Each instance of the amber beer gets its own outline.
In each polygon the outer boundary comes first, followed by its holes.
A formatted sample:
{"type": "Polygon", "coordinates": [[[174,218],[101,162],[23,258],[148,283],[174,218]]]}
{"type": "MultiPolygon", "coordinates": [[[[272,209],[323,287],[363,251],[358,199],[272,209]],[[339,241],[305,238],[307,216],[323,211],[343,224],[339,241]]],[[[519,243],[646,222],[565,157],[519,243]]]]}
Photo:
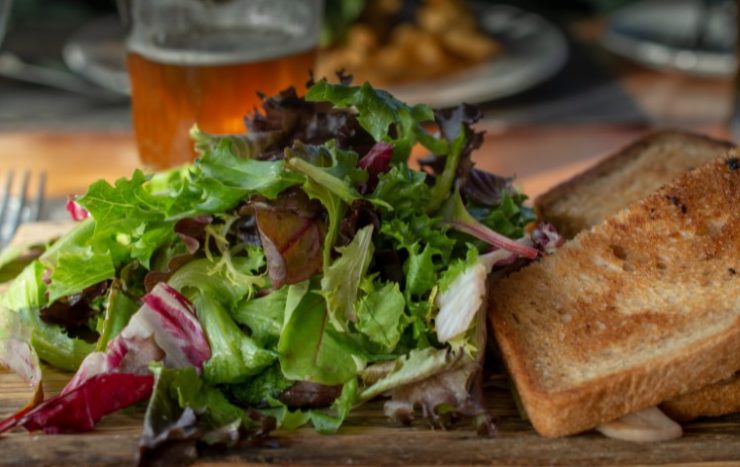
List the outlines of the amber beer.
{"type": "Polygon", "coordinates": [[[163,63],[134,52],[129,53],[128,64],[132,90],[132,108],[134,128],[141,162],[150,168],[159,169],[170,167],[192,160],[194,154],[188,132],[195,122],[203,131],[219,134],[241,133],[245,131],[244,116],[259,106],[258,90],[270,96],[291,85],[302,90],[308,77],[308,71],[314,67],[317,51],[313,48],[298,53],[250,62],[201,65],[185,63],[163,63]]]}

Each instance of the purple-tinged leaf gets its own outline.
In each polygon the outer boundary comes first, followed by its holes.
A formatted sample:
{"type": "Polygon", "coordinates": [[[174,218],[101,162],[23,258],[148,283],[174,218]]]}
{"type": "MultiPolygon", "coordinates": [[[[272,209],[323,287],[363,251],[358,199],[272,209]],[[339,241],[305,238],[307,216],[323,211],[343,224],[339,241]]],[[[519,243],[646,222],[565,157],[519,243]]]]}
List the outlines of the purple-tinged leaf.
{"type": "Polygon", "coordinates": [[[188,253],[193,254],[198,251],[203,244],[206,234],[206,227],[213,222],[213,217],[208,214],[199,216],[181,219],[174,225],[173,229],[185,245],[188,253]]]}
{"type": "Polygon", "coordinates": [[[393,154],[393,146],[385,142],[378,142],[358,161],[358,165],[362,168],[368,171],[369,177],[368,181],[361,189],[362,193],[372,192],[377,184],[379,175],[390,170],[390,165],[393,154]]]}
{"type": "Polygon", "coordinates": [[[544,254],[553,254],[564,242],[564,238],[560,235],[552,224],[548,223],[540,223],[531,234],[531,238],[534,246],[544,254]]]}

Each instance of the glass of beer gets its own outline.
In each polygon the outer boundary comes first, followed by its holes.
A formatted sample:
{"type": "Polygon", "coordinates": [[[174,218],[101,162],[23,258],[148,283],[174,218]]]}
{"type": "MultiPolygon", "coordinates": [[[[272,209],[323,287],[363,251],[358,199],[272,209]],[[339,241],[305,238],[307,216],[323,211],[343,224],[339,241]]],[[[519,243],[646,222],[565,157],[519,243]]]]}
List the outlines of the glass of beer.
{"type": "Polygon", "coordinates": [[[133,123],[141,162],[151,169],[163,169],[190,161],[195,157],[188,131],[195,123],[206,133],[225,134],[245,132],[244,116],[258,108],[260,101],[258,93],[271,95],[292,85],[302,91],[315,63],[323,4],[323,0],[132,0],[130,7],[132,26],[128,39],[128,66],[131,83],[133,123]]]}

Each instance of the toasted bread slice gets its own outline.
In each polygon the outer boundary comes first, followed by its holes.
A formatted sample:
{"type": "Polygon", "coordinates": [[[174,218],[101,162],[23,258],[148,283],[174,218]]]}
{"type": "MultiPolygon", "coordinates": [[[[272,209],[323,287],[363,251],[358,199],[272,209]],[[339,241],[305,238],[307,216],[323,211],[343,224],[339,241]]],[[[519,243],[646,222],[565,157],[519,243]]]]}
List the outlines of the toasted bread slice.
{"type": "MultiPolygon", "coordinates": [[[[541,219],[554,224],[560,232],[569,237],[602,221],[634,201],[644,198],[662,186],[695,167],[724,154],[734,145],[729,142],[712,139],[702,135],[681,131],[668,130],[652,133],[615,153],[585,172],[550,190],[534,202],[541,219]],[[587,214],[581,214],[580,205],[585,201],[587,214]]],[[[676,420],[685,421],[702,416],[717,416],[740,411],[740,379],[732,379],[715,385],[710,385],[697,391],[680,396],[678,400],[665,402],[660,406],[676,420]]]]}
{"type": "Polygon", "coordinates": [[[708,417],[719,416],[740,411],[740,377],[736,375],[728,379],[679,396],[662,403],[660,407],[669,417],[679,422],[684,422],[699,417],[708,417]]]}
{"type": "Polygon", "coordinates": [[[553,437],[576,433],[732,376],[740,366],[740,259],[740,160],[733,154],[719,158],[687,174],[566,243],[558,252],[492,284],[490,317],[502,354],[516,385],[529,418],[540,435],[553,437]]]}
{"type": "Polygon", "coordinates": [[[581,231],[601,222],[607,217],[633,202],[641,199],[682,174],[726,153],[733,147],[732,143],[713,139],[705,136],[682,131],[665,130],[653,133],[620,150],[581,174],[549,190],[535,200],[535,208],[539,217],[553,224],[564,237],[571,238],[581,231]]]}

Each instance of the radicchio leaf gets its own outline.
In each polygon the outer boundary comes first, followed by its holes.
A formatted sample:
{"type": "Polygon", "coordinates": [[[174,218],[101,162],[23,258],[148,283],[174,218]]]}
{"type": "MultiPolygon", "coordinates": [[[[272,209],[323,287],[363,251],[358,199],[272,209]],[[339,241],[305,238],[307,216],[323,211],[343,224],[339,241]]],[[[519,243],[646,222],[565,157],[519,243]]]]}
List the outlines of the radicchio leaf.
{"type": "Polygon", "coordinates": [[[59,395],[39,405],[31,411],[24,410],[0,423],[0,432],[21,425],[31,431],[42,429],[48,433],[91,430],[96,422],[104,415],[147,398],[152,390],[153,378],[148,372],[148,364],[152,361],[162,361],[169,367],[176,368],[193,367],[201,369],[205,361],[210,358],[210,349],[191,304],[173,288],[163,283],[157,285],[151,293],[143,297],[144,304],[131,318],[128,324],[119,335],[109,343],[107,352],[93,352],[86,357],[76,374],[59,395]]]}
{"type": "Polygon", "coordinates": [[[143,296],[143,305],[131,318],[128,324],[118,336],[109,343],[107,352],[95,352],[87,356],[74,378],[68,383],[62,392],[67,392],[94,375],[122,371],[125,365],[125,372],[134,373],[147,372],[147,366],[151,360],[163,360],[167,367],[178,368],[193,366],[200,369],[205,361],[210,358],[210,350],[204,333],[196,317],[192,305],[174,289],[165,283],[159,283],[150,294],[143,296]]]}
{"type": "Polygon", "coordinates": [[[29,431],[43,430],[47,434],[90,431],[103,416],[148,398],[151,391],[154,378],[150,375],[137,375],[121,373],[112,373],[93,376],[72,389],[45,401],[30,410],[20,412],[0,423],[0,433],[21,425],[29,431]]]}
{"type": "Polygon", "coordinates": [[[393,146],[385,142],[378,142],[358,161],[358,165],[362,168],[368,171],[369,177],[368,182],[361,187],[360,191],[365,194],[373,191],[377,185],[379,175],[390,170],[390,165],[393,154],[393,146]]]}
{"type": "Polygon", "coordinates": [[[69,199],[66,204],[66,209],[70,216],[73,221],[81,221],[86,219],[89,217],[90,213],[83,207],[73,199],[69,199]]]}
{"type": "Polygon", "coordinates": [[[326,230],[325,224],[320,215],[320,204],[307,198],[304,192],[299,190],[290,190],[280,195],[275,201],[257,200],[253,203],[256,214],[257,224],[268,267],[269,276],[275,289],[285,284],[294,284],[307,279],[321,271],[323,262],[323,243],[326,230]]]}

